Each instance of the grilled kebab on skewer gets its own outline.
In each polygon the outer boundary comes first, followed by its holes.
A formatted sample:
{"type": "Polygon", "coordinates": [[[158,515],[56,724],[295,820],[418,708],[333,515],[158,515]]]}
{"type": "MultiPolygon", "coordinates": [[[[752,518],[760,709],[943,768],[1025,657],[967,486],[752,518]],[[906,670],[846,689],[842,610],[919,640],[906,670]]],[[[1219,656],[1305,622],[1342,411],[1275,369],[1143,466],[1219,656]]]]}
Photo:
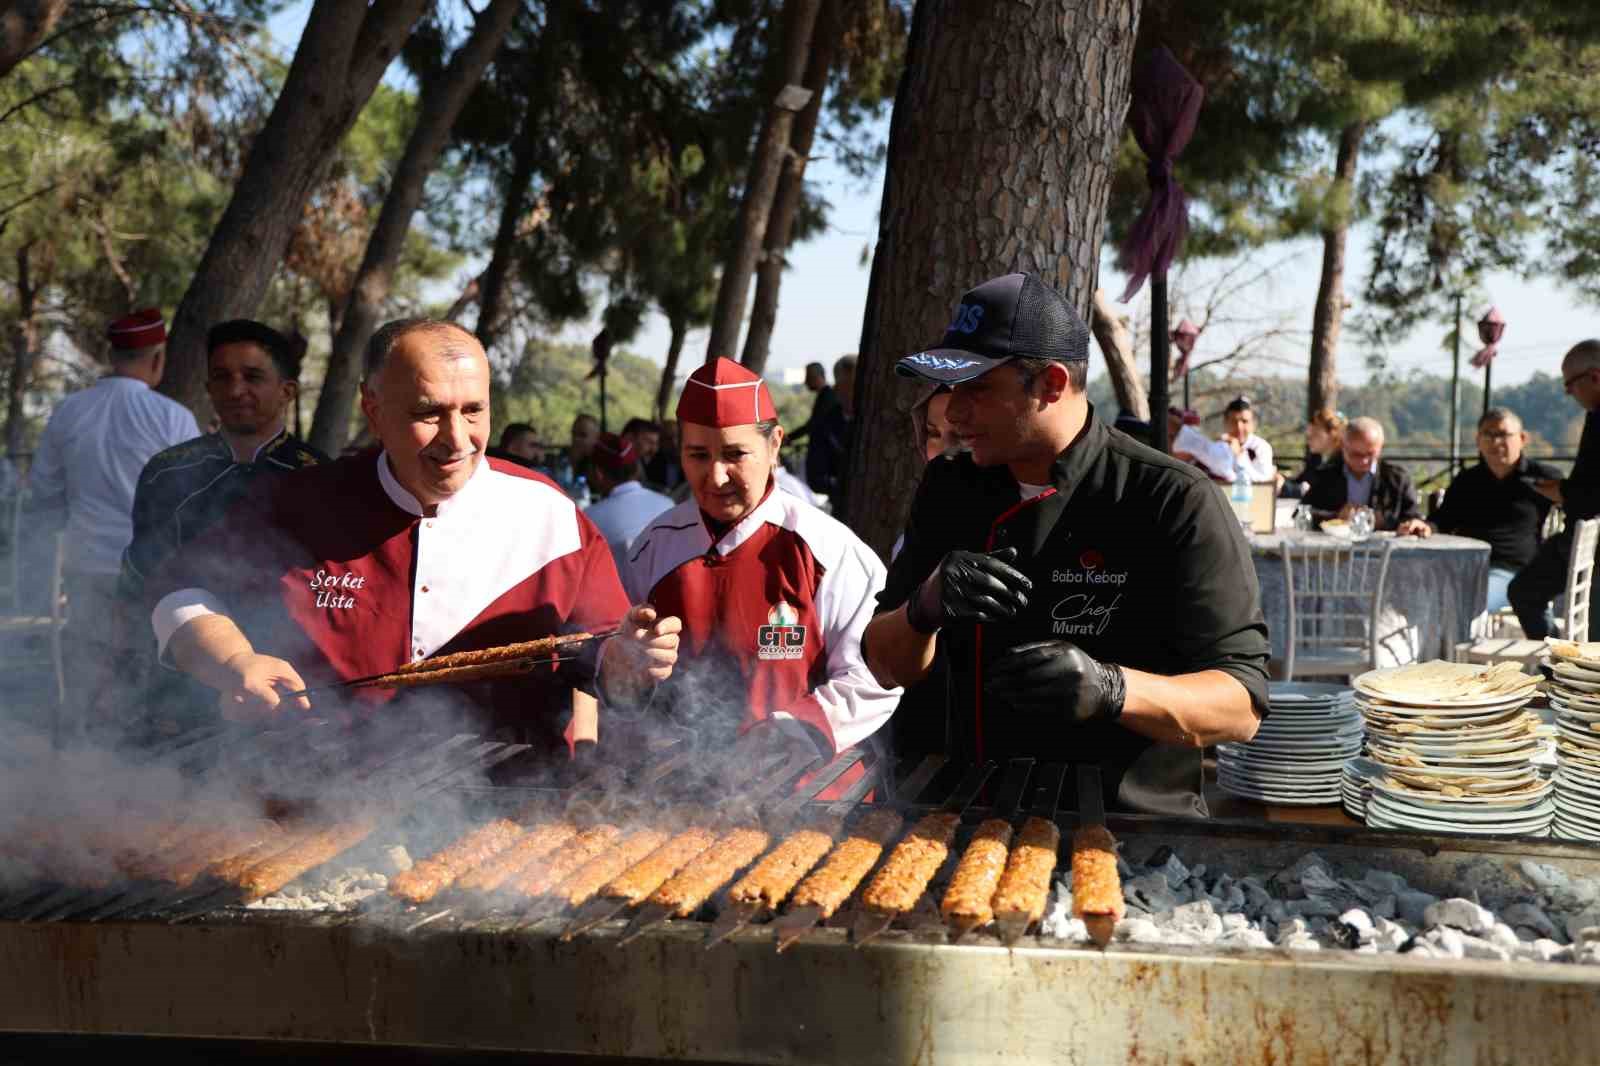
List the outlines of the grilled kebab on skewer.
{"type": "Polygon", "coordinates": [[[570,821],[562,820],[536,826],[517,839],[502,852],[463,874],[454,884],[459,891],[495,892],[530,867],[542,868],[543,860],[552,853],[567,846],[579,833],[577,826],[570,821]]]}
{"type": "Polygon", "coordinates": [[[512,819],[501,818],[482,826],[406,870],[390,878],[388,888],[389,894],[409,903],[417,904],[429,901],[475,867],[511,847],[527,830],[512,819]]]}
{"type": "Polygon", "coordinates": [[[376,820],[368,816],[342,822],[306,838],[286,851],[263,861],[245,873],[239,883],[247,901],[254,901],[275,893],[305,873],[327,862],[366,839],[377,827],[376,820]]]}
{"type": "Polygon", "coordinates": [[[941,902],[941,914],[957,938],[972,930],[986,925],[993,920],[992,900],[1008,860],[1008,848],[1014,832],[1010,823],[1001,819],[988,819],[976,829],[952,877],[941,902]]]}
{"type": "Polygon", "coordinates": [[[1003,940],[1012,944],[1031,927],[1041,921],[1047,907],[1060,843],[1060,832],[1052,820],[1031,816],[1026,820],[1009,854],[1005,868],[991,902],[991,910],[1001,927],[1003,940]]]}
{"type": "Polygon", "coordinates": [[[1118,870],[1115,840],[1104,825],[1090,825],[1077,828],[1072,839],[1072,909],[1074,916],[1083,920],[1094,942],[1103,947],[1110,941],[1115,925],[1126,912],[1118,870]]]}
{"type": "Polygon", "coordinates": [[[939,812],[923,816],[894,849],[862,894],[863,912],[852,933],[858,945],[883,932],[895,920],[911,913],[948,857],[961,817],[959,813],[939,812]]]}
{"type": "Polygon", "coordinates": [[[584,830],[535,862],[525,865],[499,885],[485,886],[484,891],[493,891],[502,887],[517,895],[533,898],[542,897],[597,856],[610,849],[622,839],[623,831],[618,825],[600,824],[584,830]]]}

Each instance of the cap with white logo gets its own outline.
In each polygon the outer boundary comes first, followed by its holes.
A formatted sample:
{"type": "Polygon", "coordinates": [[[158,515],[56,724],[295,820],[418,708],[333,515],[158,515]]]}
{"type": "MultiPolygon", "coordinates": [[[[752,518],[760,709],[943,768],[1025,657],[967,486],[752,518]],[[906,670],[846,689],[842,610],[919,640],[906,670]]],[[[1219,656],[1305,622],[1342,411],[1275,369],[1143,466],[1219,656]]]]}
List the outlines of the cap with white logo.
{"type": "Polygon", "coordinates": [[[1014,358],[1039,358],[1065,362],[1088,361],[1089,328],[1062,296],[1032,274],[1012,273],[986,282],[965,293],[939,346],[904,357],[896,365],[897,372],[905,376],[922,377],[948,386],[970,381],[1014,358]]]}

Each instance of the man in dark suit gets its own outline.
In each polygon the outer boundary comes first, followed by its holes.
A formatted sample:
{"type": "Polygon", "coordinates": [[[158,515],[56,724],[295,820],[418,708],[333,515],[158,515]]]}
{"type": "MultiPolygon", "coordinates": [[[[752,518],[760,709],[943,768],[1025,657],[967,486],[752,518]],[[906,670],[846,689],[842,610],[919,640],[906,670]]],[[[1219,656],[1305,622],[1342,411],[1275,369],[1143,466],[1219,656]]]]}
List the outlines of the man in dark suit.
{"type": "Polygon", "coordinates": [[[1304,499],[1322,521],[1336,517],[1346,521],[1357,507],[1366,506],[1373,510],[1376,530],[1392,530],[1401,535],[1430,536],[1433,530],[1423,518],[1417,492],[1407,472],[1397,465],[1381,460],[1385,432],[1380,423],[1369,417],[1352,419],[1346,430],[1342,446],[1343,462],[1328,465],[1317,472],[1304,499]]]}

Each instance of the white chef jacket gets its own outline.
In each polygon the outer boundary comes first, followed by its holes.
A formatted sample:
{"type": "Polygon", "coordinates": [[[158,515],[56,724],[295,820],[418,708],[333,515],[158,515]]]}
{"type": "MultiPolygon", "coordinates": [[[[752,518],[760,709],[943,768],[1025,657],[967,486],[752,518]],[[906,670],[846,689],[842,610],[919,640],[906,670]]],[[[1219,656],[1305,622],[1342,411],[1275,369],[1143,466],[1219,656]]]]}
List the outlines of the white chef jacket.
{"type": "MultiPolygon", "coordinates": [[[[1253,433],[1246,438],[1243,452],[1234,457],[1238,466],[1244,469],[1253,482],[1274,481],[1276,472],[1273,449],[1270,444],[1258,435],[1253,433]]],[[[1232,445],[1224,441],[1230,449],[1232,445]]]]}
{"type": "Polygon", "coordinates": [[[122,553],[132,539],[132,506],[139,473],[156,453],[201,435],[195,418],[187,408],[131,377],[107,376],[88,388],[68,396],[55,409],[44,431],[30,471],[29,484],[33,510],[66,509],[66,571],[114,576],[120,572],[122,553]]]}
{"type": "Polygon", "coordinates": [[[584,512],[600,531],[610,548],[619,573],[626,572],[629,547],[642,531],[659,515],[671,509],[675,505],[670,498],[647,488],[637,481],[629,481],[616,485],[606,497],[590,505],[584,512]]]}

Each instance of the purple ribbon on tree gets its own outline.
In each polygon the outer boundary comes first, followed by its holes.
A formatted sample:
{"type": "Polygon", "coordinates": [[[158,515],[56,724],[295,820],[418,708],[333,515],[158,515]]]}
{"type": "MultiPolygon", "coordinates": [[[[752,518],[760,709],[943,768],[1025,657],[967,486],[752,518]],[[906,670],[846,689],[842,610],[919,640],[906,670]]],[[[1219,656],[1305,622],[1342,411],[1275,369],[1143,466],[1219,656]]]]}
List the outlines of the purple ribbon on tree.
{"type": "Polygon", "coordinates": [[[1489,365],[1498,352],[1498,344],[1504,334],[1506,327],[1506,321],[1497,307],[1492,307],[1477,324],[1480,339],[1485,346],[1471,358],[1471,365],[1476,368],[1483,368],[1489,365]]]}
{"type": "Polygon", "coordinates": [[[1187,207],[1185,193],[1173,175],[1173,164],[1192,138],[1205,91],[1164,45],[1151,54],[1134,77],[1129,123],[1137,142],[1147,159],[1147,177],[1152,197],[1134,223],[1120,252],[1117,264],[1131,275],[1121,301],[1130,301],[1150,275],[1165,276],[1187,233],[1187,207]]]}

